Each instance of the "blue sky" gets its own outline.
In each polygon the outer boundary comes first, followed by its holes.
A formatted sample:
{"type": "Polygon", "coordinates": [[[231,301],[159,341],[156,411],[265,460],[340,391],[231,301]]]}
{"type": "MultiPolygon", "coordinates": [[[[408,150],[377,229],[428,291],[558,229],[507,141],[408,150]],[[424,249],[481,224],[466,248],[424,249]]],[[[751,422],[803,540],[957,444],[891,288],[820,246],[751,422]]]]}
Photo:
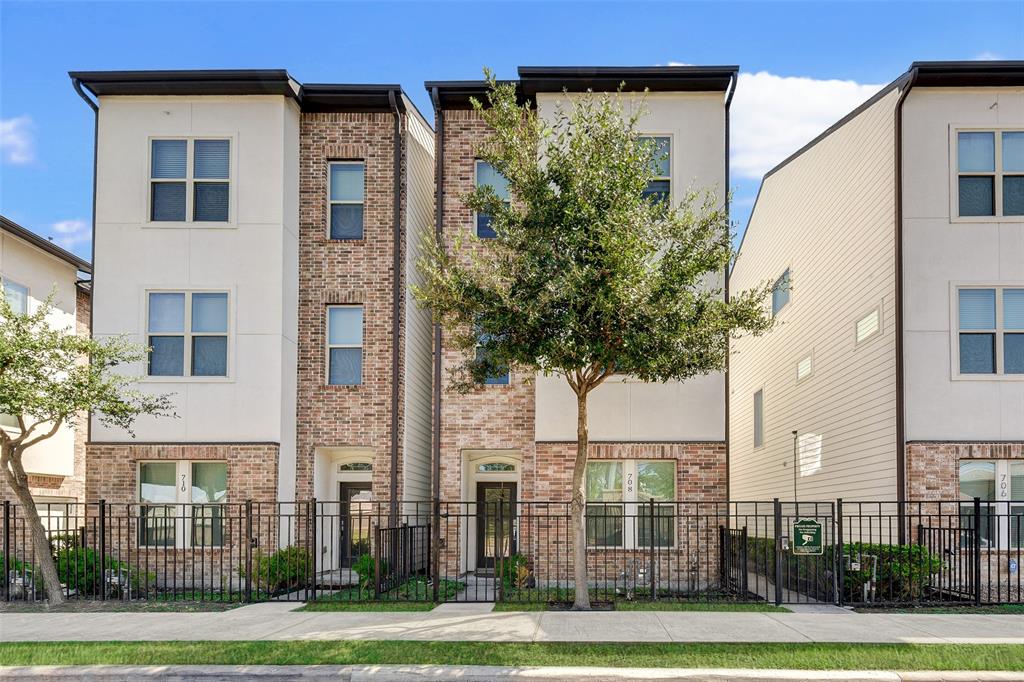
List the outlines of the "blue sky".
{"type": "Polygon", "coordinates": [[[734,105],[733,152],[736,231],[745,225],[762,173],[900,73],[915,59],[1024,59],[1024,2],[883,2],[553,3],[529,2],[379,3],[17,2],[0,0],[0,213],[88,257],[91,207],[92,113],[72,90],[66,71],[82,69],[287,68],[300,82],[400,82],[428,118],[431,110],[422,82],[427,79],[477,79],[486,64],[501,77],[514,77],[516,65],[570,65],[739,64],[743,72],[734,105]]]}

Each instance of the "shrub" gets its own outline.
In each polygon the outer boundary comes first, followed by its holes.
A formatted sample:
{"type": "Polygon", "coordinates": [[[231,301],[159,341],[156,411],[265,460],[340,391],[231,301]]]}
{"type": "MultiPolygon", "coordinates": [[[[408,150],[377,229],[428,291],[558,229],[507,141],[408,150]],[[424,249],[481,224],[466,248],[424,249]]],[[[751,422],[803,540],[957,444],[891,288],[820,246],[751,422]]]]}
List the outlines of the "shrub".
{"type": "Polygon", "coordinates": [[[524,556],[520,554],[514,554],[502,561],[502,578],[503,584],[507,587],[516,587],[518,588],[533,587],[527,583],[532,582],[532,569],[530,561],[524,556]]]}
{"type": "MultiPolygon", "coordinates": [[[[364,590],[371,590],[373,589],[376,572],[375,571],[376,562],[373,556],[369,554],[363,554],[353,563],[351,570],[357,574],[359,581],[359,586],[364,590]]],[[[386,560],[382,560],[380,570],[381,575],[386,573],[388,569],[388,565],[386,560]]]]}
{"type": "Polygon", "coordinates": [[[877,557],[875,581],[875,591],[879,598],[889,601],[913,601],[920,598],[929,584],[931,575],[939,571],[943,564],[940,556],[930,554],[925,547],[918,545],[899,545],[854,543],[843,546],[844,556],[860,561],[859,570],[853,570],[850,563],[846,564],[844,575],[844,598],[851,601],[861,601],[864,597],[864,586],[871,581],[873,565],[871,557],[877,557]]]}
{"type": "Polygon", "coordinates": [[[127,588],[135,594],[147,587],[153,579],[153,575],[134,568],[125,562],[117,560],[109,556],[103,557],[93,548],[72,546],[56,551],[55,561],[59,579],[70,589],[82,595],[92,596],[101,594],[103,580],[108,580],[107,589],[108,596],[125,596],[121,593],[127,588]],[[124,579],[128,581],[128,585],[121,583],[124,579]],[[109,570],[110,578],[106,578],[109,570]]]}
{"type": "MultiPolygon", "coordinates": [[[[296,546],[289,546],[268,554],[259,553],[253,557],[253,579],[256,589],[270,593],[287,592],[298,588],[306,584],[311,576],[312,560],[309,552],[304,548],[296,546]]],[[[239,572],[242,577],[247,577],[244,565],[239,572]]]]}

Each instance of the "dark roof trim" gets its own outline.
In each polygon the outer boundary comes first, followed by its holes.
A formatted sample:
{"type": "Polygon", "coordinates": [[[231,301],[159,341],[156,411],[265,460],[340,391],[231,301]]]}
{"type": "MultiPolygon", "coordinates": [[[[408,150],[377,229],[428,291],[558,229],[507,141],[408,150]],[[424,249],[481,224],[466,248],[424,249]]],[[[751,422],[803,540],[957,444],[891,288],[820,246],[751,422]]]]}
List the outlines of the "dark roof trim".
{"type": "Polygon", "coordinates": [[[918,75],[915,87],[991,87],[1020,86],[1024,85],[1024,61],[995,61],[974,60],[970,61],[923,61],[911,63],[910,70],[917,69],[918,75]]]}
{"type": "Polygon", "coordinates": [[[546,66],[536,67],[522,66],[518,70],[524,92],[528,97],[540,92],[559,92],[566,90],[570,92],[601,91],[614,91],[623,83],[625,91],[680,92],[704,91],[709,92],[726,92],[739,70],[739,66],[665,66],[627,67],[593,66],[557,67],[546,66]]]}
{"type": "MultiPolygon", "coordinates": [[[[489,85],[487,81],[480,80],[472,81],[425,81],[425,87],[428,92],[437,91],[437,101],[442,109],[448,110],[455,109],[472,109],[470,98],[474,98],[482,103],[486,103],[489,90],[489,85]]],[[[505,84],[512,83],[516,85],[519,104],[524,104],[527,100],[523,93],[520,81],[502,80],[498,84],[505,84]]]]}
{"type": "Polygon", "coordinates": [[[91,264],[83,259],[4,217],[0,215],[0,226],[4,230],[42,250],[74,266],[80,271],[91,274],[92,270],[91,264]]]}
{"type": "Polygon", "coordinates": [[[172,71],[70,71],[69,76],[87,89],[96,97],[115,95],[140,96],[189,96],[278,95],[294,99],[304,112],[392,112],[388,93],[394,93],[402,113],[407,109],[401,86],[396,84],[301,84],[284,70],[176,70],[172,71]]]}

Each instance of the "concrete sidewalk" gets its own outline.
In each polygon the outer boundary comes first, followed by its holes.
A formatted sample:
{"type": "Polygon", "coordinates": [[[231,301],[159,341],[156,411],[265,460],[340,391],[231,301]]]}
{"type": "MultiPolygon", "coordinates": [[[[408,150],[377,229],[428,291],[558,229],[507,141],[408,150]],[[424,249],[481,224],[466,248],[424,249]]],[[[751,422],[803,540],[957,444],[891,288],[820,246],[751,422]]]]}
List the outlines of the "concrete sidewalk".
{"type": "Polygon", "coordinates": [[[529,642],[573,641],[578,642],[839,642],[862,643],[999,643],[1024,644],[1024,615],[952,614],[948,615],[821,613],[729,612],[485,612],[467,607],[439,609],[428,612],[297,612],[300,604],[273,602],[252,605],[222,612],[188,613],[161,612],[157,613],[108,612],[92,613],[3,613],[0,617],[0,641],[22,641],[381,640],[529,642]]]}
{"type": "Polygon", "coordinates": [[[216,681],[233,682],[250,679],[295,680],[330,680],[354,682],[365,680],[386,680],[394,682],[416,682],[424,680],[458,680],[462,682],[480,682],[528,680],[587,680],[593,682],[622,682],[639,680],[688,681],[758,680],[762,681],[819,680],[850,682],[1000,682],[1022,679],[1018,673],[925,671],[913,672],[790,670],[562,667],[447,666],[406,665],[359,665],[355,666],[47,666],[0,668],[0,678],[25,678],[60,681],[71,679],[101,682],[128,682],[141,679],[212,682],[216,681]]]}

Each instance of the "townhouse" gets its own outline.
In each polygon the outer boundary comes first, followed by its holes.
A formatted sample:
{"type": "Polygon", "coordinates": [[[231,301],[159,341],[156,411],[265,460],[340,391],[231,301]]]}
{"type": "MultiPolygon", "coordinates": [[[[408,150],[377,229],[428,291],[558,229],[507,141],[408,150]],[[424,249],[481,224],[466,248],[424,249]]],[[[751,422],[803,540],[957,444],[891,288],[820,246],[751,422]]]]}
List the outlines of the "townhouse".
{"type": "MultiPolygon", "coordinates": [[[[539,526],[537,518],[514,519],[516,514],[546,516],[521,503],[569,500],[576,438],[576,400],[564,379],[516,371],[490,378],[485,386],[465,395],[449,390],[449,370],[462,362],[461,351],[448,347],[439,330],[434,343],[441,349],[435,366],[434,473],[439,500],[466,502],[449,510],[467,515],[456,536],[446,539],[448,563],[457,565],[457,572],[491,570],[501,537],[503,556],[518,552],[546,563],[545,553],[556,552],[563,561],[571,554],[566,533],[539,526]],[[503,528],[491,517],[500,514],[503,528]]],[[[719,373],[686,381],[650,385],[626,376],[613,376],[591,394],[589,401],[590,462],[587,472],[587,493],[607,516],[622,516],[591,525],[589,544],[606,549],[603,556],[616,556],[616,550],[634,550],[642,540],[635,519],[638,501],[726,500],[726,377],[719,373]]],[[[530,103],[542,118],[551,119],[567,98],[617,91],[621,83],[625,110],[644,107],[641,128],[665,153],[653,191],[679,202],[690,187],[714,190],[724,201],[728,184],[728,115],[737,67],[520,67],[516,84],[521,101],[530,103]]],[[[502,178],[475,153],[490,131],[470,101],[487,102],[487,83],[479,81],[441,81],[425,83],[434,103],[437,157],[437,234],[452,248],[458,240],[474,250],[493,235],[486,216],[472,214],[462,199],[477,185],[486,184],[507,193],[502,178]]]]}
{"type": "MultiPolygon", "coordinates": [[[[431,336],[429,315],[414,306],[407,286],[414,281],[420,238],[433,219],[433,136],[430,127],[397,85],[301,84],[283,70],[71,72],[72,84],[96,114],[95,260],[93,333],[98,339],[121,333],[152,348],[148,362],[126,370],[142,377],[142,389],[172,396],[176,418],[140,418],[132,435],[93,420],[87,451],[86,500],[138,504],[159,517],[162,505],[254,501],[268,503],[316,497],[323,501],[425,499],[429,496],[431,336]]],[[[190,547],[190,524],[163,524],[153,520],[157,546],[190,547]]],[[[332,561],[348,564],[365,539],[345,529],[332,561]]]]}
{"type": "MultiPolygon", "coordinates": [[[[954,500],[981,497],[983,501],[1024,500],[1024,62],[914,62],[908,71],[766,175],[729,281],[737,289],[773,281],[772,309],[779,326],[764,338],[741,338],[732,344],[730,364],[730,490],[732,499],[954,500]]],[[[1017,543],[1007,523],[982,529],[988,548],[1017,543]]]]}
{"type": "MultiPolygon", "coordinates": [[[[23,314],[34,314],[51,293],[53,307],[47,319],[53,329],[86,336],[89,332],[89,285],[90,263],[5,217],[0,216],[0,283],[4,295],[14,311],[23,314]]],[[[53,530],[64,529],[64,520],[69,514],[68,504],[81,501],[84,495],[86,426],[84,420],[74,427],[64,423],[53,436],[34,445],[25,452],[23,462],[29,481],[30,490],[42,516],[53,530]]],[[[14,415],[0,414],[0,428],[18,430],[18,422],[14,415]]],[[[15,502],[13,493],[5,483],[0,488],[0,499],[15,502]]]]}

